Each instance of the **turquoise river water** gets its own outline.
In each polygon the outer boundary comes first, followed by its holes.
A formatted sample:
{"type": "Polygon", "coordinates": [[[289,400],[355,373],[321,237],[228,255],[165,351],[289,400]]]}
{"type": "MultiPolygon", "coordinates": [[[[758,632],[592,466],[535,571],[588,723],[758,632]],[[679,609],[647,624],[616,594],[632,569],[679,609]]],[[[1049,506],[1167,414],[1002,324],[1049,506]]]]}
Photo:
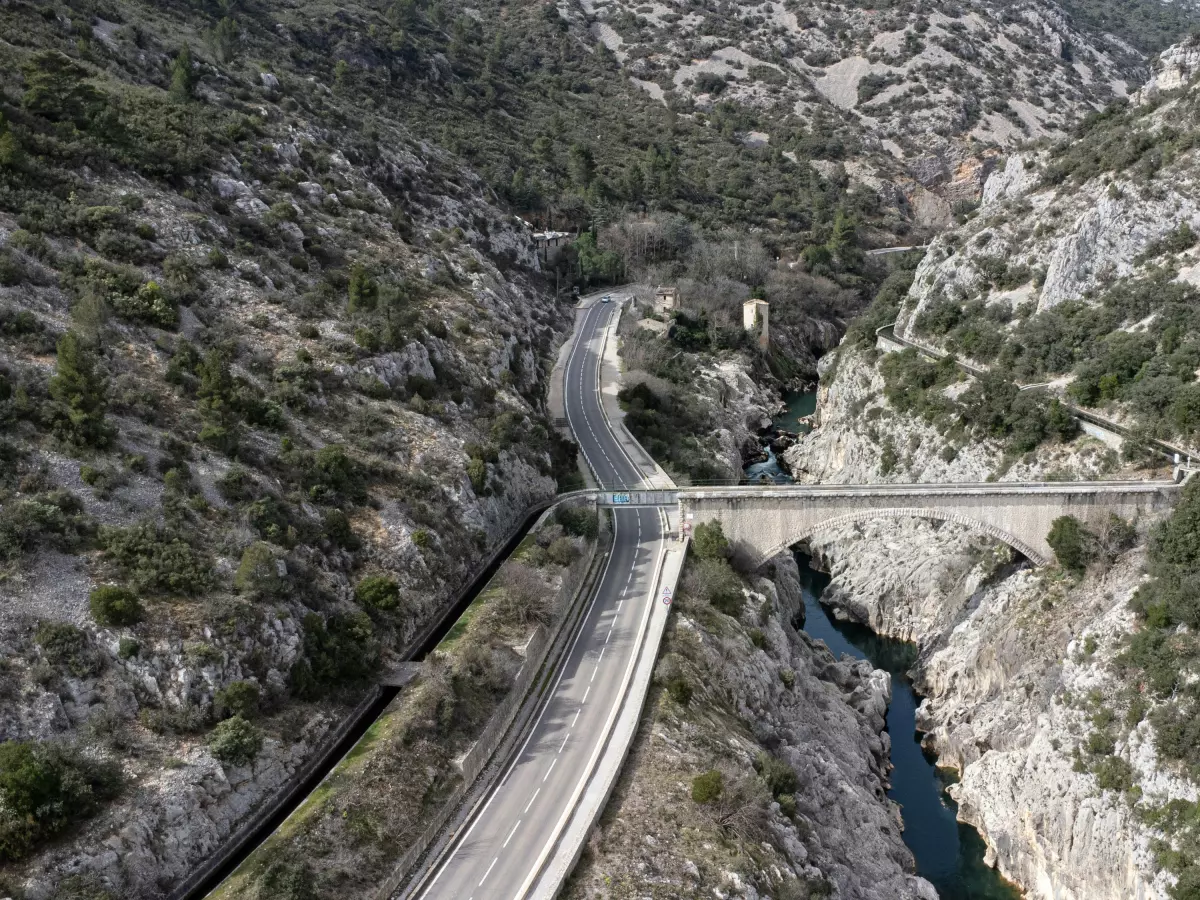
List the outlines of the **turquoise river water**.
{"type": "MultiPolygon", "coordinates": [[[[892,698],[887,715],[887,726],[892,742],[892,787],[888,795],[901,806],[905,841],[915,857],[917,872],[934,884],[942,900],[1021,900],[1021,893],[983,862],[985,847],[982,839],[972,827],[956,822],[956,805],[945,789],[954,779],[953,770],[939,770],[920,745],[915,713],[920,701],[907,675],[916,660],[917,647],[910,643],[880,636],[862,626],[835,620],[818,598],[830,579],[810,566],[807,555],[796,553],[800,568],[806,615],[804,629],[810,636],[824,641],[836,655],[846,654],[868,661],[891,675],[892,698]]],[[[793,432],[809,430],[797,423],[797,418],[815,412],[816,392],[796,392],[786,398],[787,410],[775,419],[776,428],[793,432]]],[[[750,480],[768,479],[782,484],[791,481],[772,458],[745,468],[750,480]]]]}

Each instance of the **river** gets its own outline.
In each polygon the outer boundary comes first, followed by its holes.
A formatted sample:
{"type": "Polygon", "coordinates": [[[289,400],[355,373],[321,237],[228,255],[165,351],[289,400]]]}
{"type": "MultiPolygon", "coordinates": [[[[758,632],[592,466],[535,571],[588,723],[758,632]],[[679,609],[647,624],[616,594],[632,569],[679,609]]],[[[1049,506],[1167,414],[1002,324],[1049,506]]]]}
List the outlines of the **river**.
{"type": "MultiPolygon", "coordinates": [[[[807,555],[797,552],[806,614],[804,629],[810,636],[824,641],[836,655],[847,654],[867,661],[890,674],[892,696],[887,715],[887,728],[892,740],[892,786],[888,796],[901,806],[904,828],[903,836],[916,861],[917,872],[934,884],[942,900],[1021,900],[1021,892],[983,862],[985,844],[974,828],[956,821],[957,806],[945,789],[955,778],[953,770],[939,770],[920,745],[915,714],[920,701],[907,675],[918,657],[915,644],[880,636],[862,626],[836,620],[818,598],[830,579],[811,567],[807,555]]],[[[809,430],[797,424],[797,417],[815,412],[816,392],[796,393],[786,398],[787,411],[775,418],[776,428],[796,432],[809,430]]],[[[768,448],[769,459],[746,467],[746,476],[752,480],[766,478],[781,484],[792,481],[777,465],[768,448]]]]}
{"type": "Polygon", "coordinates": [[[807,556],[797,553],[806,612],[805,630],[811,637],[823,640],[836,655],[847,654],[867,661],[890,674],[892,696],[887,715],[887,727],[892,740],[892,788],[887,795],[901,806],[904,825],[903,838],[916,859],[917,872],[936,886],[941,900],[1021,900],[1020,892],[983,862],[985,844],[974,828],[956,821],[957,806],[945,789],[954,779],[953,770],[939,770],[919,742],[914,717],[920,701],[912,687],[907,674],[916,660],[917,649],[914,644],[880,636],[860,625],[838,621],[817,599],[829,580],[828,576],[811,568],[807,556]]]}

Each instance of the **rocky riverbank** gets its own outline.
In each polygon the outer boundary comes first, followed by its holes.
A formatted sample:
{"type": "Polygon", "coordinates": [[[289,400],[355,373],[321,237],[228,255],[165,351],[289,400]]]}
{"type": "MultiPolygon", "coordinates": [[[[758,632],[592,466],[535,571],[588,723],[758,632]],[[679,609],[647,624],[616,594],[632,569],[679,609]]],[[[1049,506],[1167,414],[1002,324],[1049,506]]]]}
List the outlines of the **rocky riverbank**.
{"type": "Polygon", "coordinates": [[[568,898],[603,896],[840,897],[874,900],[935,900],[934,888],[913,873],[913,858],[903,842],[898,812],[887,799],[890,739],[883,727],[890,689],[887,676],[863,661],[835,660],[823,643],[813,641],[791,624],[802,619],[803,603],[795,560],[787,556],[773,560],[771,577],[738,584],[741,601],[720,612],[707,597],[717,579],[693,559],[679,591],[656,674],[656,684],[624,774],[567,892],[568,898]],[[720,772],[721,796],[698,803],[694,778],[720,772]]]}
{"type": "MultiPolygon", "coordinates": [[[[912,520],[843,527],[818,536],[810,545],[815,558],[833,577],[823,597],[840,616],[865,624],[879,632],[915,641],[922,648],[913,681],[924,697],[917,723],[942,764],[960,769],[962,781],[951,788],[963,820],[979,829],[988,844],[988,861],[1038,900],[1083,900],[1087,898],[1167,898],[1170,879],[1155,862],[1151,848],[1156,836],[1134,809],[1131,792],[1112,789],[1107,765],[1092,752],[1103,710],[1121,707],[1124,686],[1111,665],[1134,622],[1127,602],[1142,579],[1143,550],[1135,548],[1077,582],[1008,562],[1008,553],[961,526],[912,520]]],[[[1147,720],[1116,729],[1110,758],[1123,760],[1141,775],[1148,801],[1195,797],[1194,788],[1158,766],[1147,720]]]]}

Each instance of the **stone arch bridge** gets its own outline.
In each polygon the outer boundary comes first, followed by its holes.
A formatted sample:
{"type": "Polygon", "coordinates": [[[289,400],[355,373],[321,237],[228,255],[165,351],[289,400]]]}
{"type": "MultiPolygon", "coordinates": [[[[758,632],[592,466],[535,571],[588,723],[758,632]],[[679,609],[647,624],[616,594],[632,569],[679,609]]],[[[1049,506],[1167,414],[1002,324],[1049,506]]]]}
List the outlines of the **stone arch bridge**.
{"type": "Polygon", "coordinates": [[[1045,565],[1054,559],[1046,537],[1054,519],[1071,514],[1087,525],[1099,526],[1113,513],[1128,521],[1144,522],[1162,517],[1173,506],[1182,486],[1162,481],[1028,483],[750,486],[699,488],[600,495],[604,504],[679,505],[680,521],[690,527],[710,521],[720,522],[729,541],[759,563],[823,530],[837,526],[876,519],[915,517],[960,522],[1015,548],[1036,564],[1045,565]]]}

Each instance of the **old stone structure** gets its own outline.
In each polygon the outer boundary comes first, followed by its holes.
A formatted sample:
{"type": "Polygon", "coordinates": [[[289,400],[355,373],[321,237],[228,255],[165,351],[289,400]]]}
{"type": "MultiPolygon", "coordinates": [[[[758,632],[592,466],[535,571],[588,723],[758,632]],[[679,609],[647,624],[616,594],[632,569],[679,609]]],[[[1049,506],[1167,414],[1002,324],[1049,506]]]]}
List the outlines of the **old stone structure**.
{"type": "Polygon", "coordinates": [[[748,332],[757,332],[756,336],[759,347],[765,350],[769,344],[769,302],[759,299],[749,299],[743,305],[743,319],[744,329],[748,332]]]}

